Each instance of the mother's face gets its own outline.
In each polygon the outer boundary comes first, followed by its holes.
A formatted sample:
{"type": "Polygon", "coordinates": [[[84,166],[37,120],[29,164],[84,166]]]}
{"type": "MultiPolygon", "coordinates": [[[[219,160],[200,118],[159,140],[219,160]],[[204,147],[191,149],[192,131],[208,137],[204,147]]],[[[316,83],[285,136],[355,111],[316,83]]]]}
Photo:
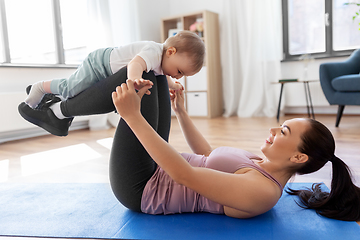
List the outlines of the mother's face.
{"type": "Polygon", "coordinates": [[[266,157],[270,160],[275,160],[284,159],[288,160],[298,154],[301,154],[298,149],[298,148],[302,141],[301,137],[308,128],[309,124],[306,119],[296,118],[297,119],[286,120],[280,127],[272,128],[270,130],[270,136],[266,139],[264,144],[262,145],[261,150],[266,157]]]}

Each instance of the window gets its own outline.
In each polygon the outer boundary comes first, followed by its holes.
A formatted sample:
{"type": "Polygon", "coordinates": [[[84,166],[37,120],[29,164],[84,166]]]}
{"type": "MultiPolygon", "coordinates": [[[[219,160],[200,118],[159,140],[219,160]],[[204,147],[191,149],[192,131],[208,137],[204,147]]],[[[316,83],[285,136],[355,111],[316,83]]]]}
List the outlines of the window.
{"type": "Polygon", "coordinates": [[[360,8],[356,5],[345,5],[344,3],[350,1],[338,0],[333,2],[333,8],[333,49],[337,51],[351,49],[360,48],[360,20],[359,16],[353,20],[352,17],[356,16],[356,12],[358,12],[360,8]]]}
{"type": "Polygon", "coordinates": [[[83,29],[87,29],[87,0],[19,0],[0,0],[0,41],[0,63],[29,64],[78,64],[86,57],[87,51],[86,43],[83,29]]]}
{"type": "Polygon", "coordinates": [[[11,63],[56,63],[55,58],[55,44],[53,35],[54,29],[54,25],[52,21],[48,21],[52,19],[51,2],[47,0],[33,0],[29,1],[21,0],[5,0],[6,19],[8,32],[9,50],[11,63]],[[19,16],[27,21],[19,20],[19,16]],[[35,8],[32,6],[40,6],[35,8]],[[30,12],[29,9],[33,9],[30,12]]]}
{"type": "Polygon", "coordinates": [[[360,17],[353,19],[359,7],[355,4],[347,5],[348,0],[282,0],[283,14],[283,32],[284,60],[297,60],[304,54],[311,54],[314,58],[341,56],[349,55],[355,49],[360,47],[360,32],[359,27],[360,17]]]}

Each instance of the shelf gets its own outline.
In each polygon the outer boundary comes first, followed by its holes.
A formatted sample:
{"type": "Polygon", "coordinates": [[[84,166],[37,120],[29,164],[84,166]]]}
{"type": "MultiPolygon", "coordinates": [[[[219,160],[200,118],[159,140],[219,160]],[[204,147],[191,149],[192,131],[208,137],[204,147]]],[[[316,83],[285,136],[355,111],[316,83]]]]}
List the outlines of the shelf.
{"type": "Polygon", "coordinates": [[[185,89],[185,105],[190,116],[198,116],[211,118],[221,116],[223,112],[222,85],[222,79],[220,57],[219,23],[218,14],[207,10],[198,12],[170,17],[162,19],[161,32],[161,36],[163,43],[169,36],[169,30],[173,29],[182,30],[190,30],[190,26],[197,21],[203,21],[203,30],[201,38],[204,42],[206,50],[206,54],[203,69],[198,73],[193,76],[188,77],[184,77],[181,81],[185,89]]]}

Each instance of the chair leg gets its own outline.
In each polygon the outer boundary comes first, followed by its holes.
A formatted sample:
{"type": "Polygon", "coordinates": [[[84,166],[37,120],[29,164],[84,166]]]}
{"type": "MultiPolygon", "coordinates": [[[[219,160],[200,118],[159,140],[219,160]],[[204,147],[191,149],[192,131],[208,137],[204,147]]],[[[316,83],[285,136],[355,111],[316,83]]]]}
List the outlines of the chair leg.
{"type": "Polygon", "coordinates": [[[340,105],[339,104],[338,109],[337,115],[336,122],[335,126],[338,127],[343,113],[345,105],[340,105]]]}

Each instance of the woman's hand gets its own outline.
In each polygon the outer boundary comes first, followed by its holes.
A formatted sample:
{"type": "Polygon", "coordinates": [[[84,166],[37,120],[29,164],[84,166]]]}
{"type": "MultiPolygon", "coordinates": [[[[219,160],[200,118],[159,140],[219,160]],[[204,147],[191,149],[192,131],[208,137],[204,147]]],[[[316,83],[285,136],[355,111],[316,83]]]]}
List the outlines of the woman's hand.
{"type": "Polygon", "coordinates": [[[143,96],[148,90],[151,86],[152,85],[147,85],[142,87],[137,93],[135,90],[135,84],[133,80],[127,79],[126,84],[124,83],[117,87],[115,92],[112,93],[112,96],[113,102],[119,114],[127,121],[132,117],[140,115],[141,116],[140,110],[140,106],[141,100],[143,96]]]}
{"type": "Polygon", "coordinates": [[[184,90],[184,88],[180,82],[176,81],[175,81],[171,87],[169,85],[171,91],[172,90],[176,90],[174,91],[179,90],[184,90]]]}
{"type": "Polygon", "coordinates": [[[170,90],[170,94],[171,104],[173,111],[177,114],[181,112],[181,111],[185,111],[184,100],[184,93],[183,89],[181,90],[170,90]]]}

